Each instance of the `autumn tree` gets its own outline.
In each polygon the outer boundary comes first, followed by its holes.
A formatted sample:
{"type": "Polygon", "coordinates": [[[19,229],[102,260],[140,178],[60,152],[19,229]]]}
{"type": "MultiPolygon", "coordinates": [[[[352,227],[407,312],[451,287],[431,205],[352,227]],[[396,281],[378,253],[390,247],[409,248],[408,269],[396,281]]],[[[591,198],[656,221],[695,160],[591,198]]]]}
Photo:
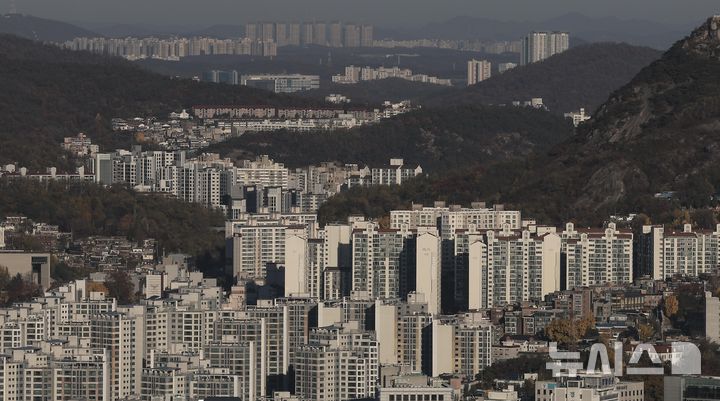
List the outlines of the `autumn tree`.
{"type": "Polygon", "coordinates": [[[128,274],[124,271],[114,271],[109,273],[105,281],[105,286],[108,290],[108,296],[116,299],[119,304],[131,304],[135,299],[134,286],[128,274]]]}
{"type": "Polygon", "coordinates": [[[655,331],[651,324],[640,324],[637,329],[638,335],[640,340],[644,342],[651,340],[654,337],[655,331]]]}
{"type": "Polygon", "coordinates": [[[577,320],[576,324],[578,337],[581,337],[587,335],[589,331],[595,327],[595,318],[592,313],[578,320],[577,320]]]}
{"type": "Polygon", "coordinates": [[[670,295],[664,298],[663,307],[663,311],[666,316],[671,317],[678,313],[679,305],[677,297],[673,295],[670,295]]]}
{"type": "Polygon", "coordinates": [[[578,330],[574,322],[568,319],[556,319],[546,326],[545,331],[546,336],[552,341],[565,345],[573,345],[577,343],[578,339],[578,330]]]}

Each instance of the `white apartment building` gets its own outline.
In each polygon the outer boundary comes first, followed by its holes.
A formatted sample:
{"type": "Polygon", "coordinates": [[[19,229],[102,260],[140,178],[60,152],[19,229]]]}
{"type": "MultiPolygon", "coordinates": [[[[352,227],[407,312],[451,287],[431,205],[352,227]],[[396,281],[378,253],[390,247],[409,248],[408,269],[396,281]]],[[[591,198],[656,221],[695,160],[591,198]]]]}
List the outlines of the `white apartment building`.
{"type": "Polygon", "coordinates": [[[416,168],[404,167],[404,159],[390,159],[390,166],[379,168],[371,168],[371,185],[400,185],[410,179],[421,175],[423,171],[420,166],[414,167],[416,168]]]}
{"type": "Polygon", "coordinates": [[[275,187],[288,188],[289,170],[281,163],[276,163],[267,156],[260,156],[257,160],[251,161],[247,160],[240,166],[236,168],[237,180],[238,185],[260,185],[264,187],[275,187]]]}
{"type": "MultiPolygon", "coordinates": [[[[483,236],[472,224],[469,229],[458,229],[450,236],[449,240],[443,240],[443,257],[442,266],[445,271],[449,271],[453,273],[453,296],[456,307],[463,309],[471,309],[469,300],[470,292],[470,282],[476,283],[480,281],[481,277],[470,277],[470,246],[476,242],[482,242],[483,236]]],[[[478,253],[476,248],[474,255],[475,259],[480,256],[486,257],[482,252],[478,253]]],[[[475,300],[473,304],[476,307],[483,303],[479,300],[475,300]]],[[[475,269],[472,274],[478,274],[481,272],[475,269]]],[[[477,291],[473,293],[477,297],[481,292],[477,291]]],[[[477,259],[474,263],[481,263],[477,259]]]]}
{"type": "MultiPolygon", "coordinates": [[[[288,373],[290,364],[286,333],[289,329],[290,315],[286,320],[286,311],[289,309],[281,305],[276,305],[268,303],[261,303],[260,305],[254,306],[248,306],[243,310],[238,312],[237,317],[233,320],[248,320],[261,321],[263,334],[259,340],[264,348],[265,356],[265,370],[268,376],[272,376],[279,377],[288,373]]],[[[227,326],[227,323],[222,323],[223,326],[227,326]]]]}
{"type": "Polygon", "coordinates": [[[380,229],[377,225],[372,224],[367,227],[354,229],[352,235],[352,293],[363,293],[372,298],[379,298],[394,299],[403,297],[402,293],[407,291],[409,283],[406,281],[412,261],[408,254],[408,243],[411,242],[412,233],[408,231],[380,229]]]}
{"type": "Polygon", "coordinates": [[[130,397],[141,394],[142,381],[141,379],[145,346],[143,307],[133,307],[124,312],[110,312],[94,315],[91,322],[92,347],[106,349],[109,359],[109,378],[111,399],[130,397]]]}
{"type": "Polygon", "coordinates": [[[178,368],[164,367],[158,367],[156,368],[144,368],[142,375],[141,401],[150,401],[155,398],[175,397],[182,399],[186,398],[187,375],[178,368]]]}
{"type": "Polygon", "coordinates": [[[467,66],[467,84],[468,86],[476,84],[490,78],[492,65],[489,61],[485,60],[477,60],[473,59],[468,61],[467,66]]]}
{"type": "Polygon", "coordinates": [[[469,309],[476,309],[503,306],[521,302],[542,300],[545,295],[560,289],[560,277],[561,243],[560,236],[554,233],[534,234],[527,230],[519,232],[506,229],[499,231],[487,231],[483,240],[477,239],[469,245],[469,309]]]}
{"type": "Polygon", "coordinates": [[[230,375],[223,370],[209,369],[210,371],[193,374],[187,384],[187,397],[191,400],[199,400],[211,397],[236,397],[242,399],[247,399],[247,395],[243,393],[240,376],[234,375],[230,375]]]}
{"type": "Polygon", "coordinates": [[[309,296],[315,299],[320,299],[323,291],[323,277],[325,257],[324,252],[324,242],[320,239],[308,239],[307,230],[303,227],[294,228],[290,227],[286,231],[284,280],[286,297],[295,296],[309,296]]]}
{"type": "Polygon", "coordinates": [[[649,274],[654,280],[661,280],[678,274],[682,275],[697,276],[704,273],[711,273],[715,272],[720,261],[720,224],[713,230],[693,230],[691,224],[686,224],[680,232],[667,230],[661,226],[643,226],[643,233],[640,241],[641,271],[645,274],[649,274]]]}
{"type": "Polygon", "coordinates": [[[422,228],[417,231],[415,238],[415,247],[416,251],[415,260],[415,292],[422,296],[427,304],[428,312],[431,314],[436,315],[441,313],[441,263],[442,259],[441,252],[441,240],[437,229],[433,228],[422,228]]]}
{"type": "Polygon", "coordinates": [[[487,208],[483,202],[473,203],[469,209],[454,205],[447,207],[443,202],[437,202],[434,207],[425,207],[421,205],[414,205],[411,210],[394,210],[390,212],[391,228],[398,229],[405,226],[411,230],[421,226],[438,226],[443,239],[450,239],[457,230],[465,230],[473,228],[477,230],[499,230],[506,227],[512,230],[516,230],[522,227],[521,211],[504,210],[503,205],[496,205],[492,208],[487,208]]]}
{"type": "Polygon", "coordinates": [[[256,74],[252,75],[242,75],[239,83],[244,86],[249,86],[272,91],[276,93],[291,93],[308,90],[317,89],[320,87],[320,80],[319,76],[315,75],[287,74],[256,74]]]}
{"type": "Polygon", "coordinates": [[[432,376],[438,376],[445,373],[456,374],[462,374],[472,378],[484,368],[492,364],[492,348],[493,336],[492,323],[472,313],[449,318],[445,317],[433,320],[432,325],[432,376]]]}
{"type": "Polygon", "coordinates": [[[591,372],[579,372],[571,377],[567,374],[557,377],[555,381],[536,381],[535,386],[535,401],[594,401],[607,400],[630,401],[644,401],[644,385],[643,381],[631,382],[622,382],[611,374],[606,374],[591,372]]]}
{"type": "Polygon", "coordinates": [[[285,264],[286,225],[267,224],[247,225],[228,223],[230,229],[226,231],[229,252],[228,257],[231,262],[233,276],[237,278],[241,277],[260,278],[265,277],[267,264],[274,263],[281,265],[285,264]]]}
{"type": "Polygon", "coordinates": [[[229,374],[239,378],[240,392],[238,397],[244,401],[253,401],[265,394],[265,390],[264,386],[266,377],[262,369],[265,365],[258,360],[264,357],[261,347],[253,341],[232,343],[214,342],[208,345],[204,349],[204,357],[208,359],[211,368],[220,368],[224,370],[229,374]]]}
{"type": "Polygon", "coordinates": [[[433,76],[429,76],[425,74],[414,74],[412,70],[398,67],[383,67],[373,68],[368,66],[364,67],[352,66],[345,66],[344,74],[333,75],[331,79],[333,83],[342,84],[355,84],[364,81],[380,80],[392,78],[412,81],[429,83],[446,86],[452,86],[451,79],[444,79],[433,76]]]}
{"type": "Polygon", "coordinates": [[[420,294],[410,294],[406,303],[396,300],[375,300],[375,326],[379,348],[379,362],[384,365],[399,365],[408,367],[413,372],[419,372],[423,370],[423,339],[432,324],[433,316],[428,310],[427,305],[420,294]]]}
{"type": "Polygon", "coordinates": [[[212,155],[203,155],[194,161],[186,161],[183,152],[152,151],[142,152],[137,149],[132,152],[122,151],[111,154],[97,154],[95,160],[95,170],[96,181],[103,184],[124,183],[140,191],[162,192],[173,195],[188,202],[200,203],[210,207],[219,207],[221,203],[221,197],[229,192],[228,181],[232,181],[235,173],[231,163],[226,160],[222,160],[212,155]]]}
{"type": "Polygon", "coordinates": [[[373,332],[363,331],[349,324],[341,327],[332,326],[312,330],[308,344],[299,347],[294,359],[295,375],[295,394],[302,399],[321,401],[338,401],[371,398],[375,396],[378,374],[378,343],[373,332]]]}
{"type": "Polygon", "coordinates": [[[591,119],[591,115],[587,114],[585,108],[580,108],[579,111],[564,113],[564,117],[571,120],[573,123],[573,127],[577,127],[581,124],[591,119]]]}
{"type": "Polygon", "coordinates": [[[525,37],[522,42],[521,65],[525,65],[545,60],[553,55],[561,53],[569,49],[569,34],[565,32],[532,32],[525,37]]]}
{"type": "Polygon", "coordinates": [[[606,229],[576,229],[573,223],[567,223],[564,231],[560,234],[562,239],[562,252],[564,256],[564,263],[562,267],[565,272],[566,282],[564,288],[568,289],[612,283],[620,284],[625,283],[631,283],[633,279],[633,233],[629,230],[617,230],[615,223],[609,223],[606,229]]]}
{"type": "Polygon", "coordinates": [[[46,342],[40,347],[28,347],[18,348],[9,353],[0,357],[0,381],[3,399],[17,401],[39,399],[55,400],[72,399],[83,399],[95,401],[110,401],[107,355],[102,350],[85,348],[81,350],[78,346],[89,347],[88,341],[78,343],[77,339],[72,339],[64,346],[58,346],[56,342],[46,342]]]}

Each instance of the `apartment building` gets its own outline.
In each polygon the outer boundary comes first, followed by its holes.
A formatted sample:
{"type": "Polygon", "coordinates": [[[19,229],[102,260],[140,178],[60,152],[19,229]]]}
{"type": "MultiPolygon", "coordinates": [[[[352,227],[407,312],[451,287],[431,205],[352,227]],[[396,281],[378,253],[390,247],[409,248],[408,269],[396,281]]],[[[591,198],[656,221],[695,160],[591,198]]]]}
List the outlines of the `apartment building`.
{"type": "Polygon", "coordinates": [[[287,74],[255,74],[253,75],[245,75],[241,76],[240,85],[247,86],[267,90],[277,93],[292,93],[320,88],[320,80],[319,76],[315,75],[287,74]]]}
{"type": "Polygon", "coordinates": [[[492,364],[492,346],[493,338],[492,323],[473,313],[436,319],[432,323],[432,344],[431,365],[428,373],[432,376],[438,376],[445,373],[466,375],[472,377],[484,368],[492,364]]]}
{"type": "Polygon", "coordinates": [[[657,281],[676,275],[696,276],[705,273],[711,273],[715,272],[720,261],[720,225],[713,230],[694,230],[690,224],[685,224],[682,231],[669,230],[662,226],[643,226],[643,231],[638,242],[639,272],[644,275],[648,275],[657,281]]]}
{"type": "Polygon", "coordinates": [[[254,185],[259,185],[265,187],[275,187],[288,188],[288,178],[289,172],[282,163],[277,163],[270,159],[267,155],[259,157],[256,161],[246,160],[236,169],[237,184],[245,186],[254,185]]]}
{"type": "Polygon", "coordinates": [[[143,307],[129,307],[125,312],[115,311],[94,315],[91,321],[91,347],[105,349],[107,353],[109,366],[108,373],[110,388],[110,398],[115,399],[141,395],[143,359],[145,350],[143,307]]]}
{"type": "Polygon", "coordinates": [[[427,304],[421,295],[413,293],[408,296],[407,302],[396,300],[375,300],[375,326],[379,348],[379,362],[383,365],[398,365],[406,367],[413,372],[419,372],[424,370],[429,366],[428,355],[430,349],[431,329],[434,314],[429,313],[427,304]]]}
{"type": "Polygon", "coordinates": [[[468,61],[467,66],[467,86],[474,85],[488,79],[491,77],[492,69],[492,65],[489,61],[485,60],[477,60],[473,59],[468,61]]]}
{"type": "Polygon", "coordinates": [[[539,401],[567,401],[615,399],[619,401],[644,401],[644,385],[643,381],[631,382],[622,382],[611,374],[588,372],[580,372],[572,377],[566,373],[558,377],[553,381],[536,381],[535,386],[535,399],[539,401]]]}
{"type": "Polygon", "coordinates": [[[518,232],[506,229],[498,231],[487,231],[483,240],[476,239],[469,247],[469,309],[476,309],[509,305],[525,301],[542,300],[545,295],[560,289],[561,237],[554,233],[545,233],[538,235],[527,230],[518,232]]]}
{"type": "Polygon", "coordinates": [[[313,329],[307,345],[300,346],[295,356],[295,394],[301,398],[322,401],[336,401],[371,398],[375,396],[378,374],[378,344],[374,334],[360,329],[355,325],[348,324],[343,326],[335,326],[313,329]]]}
{"type": "Polygon", "coordinates": [[[235,278],[261,278],[266,276],[266,269],[268,264],[285,265],[285,257],[286,231],[288,227],[284,225],[270,224],[246,225],[232,223],[230,231],[226,231],[227,243],[227,256],[232,273],[235,278]]]}
{"type": "Polygon", "coordinates": [[[633,279],[633,233],[629,230],[617,230],[615,223],[609,223],[605,229],[576,229],[573,223],[568,223],[561,235],[562,241],[563,267],[566,282],[561,286],[565,289],[569,289],[612,283],[630,283],[633,279]]]}
{"type": "Polygon", "coordinates": [[[522,39],[521,63],[519,64],[524,65],[542,61],[552,56],[563,52],[569,49],[569,34],[565,32],[532,32],[522,39]]]}
{"type": "Polygon", "coordinates": [[[433,207],[427,207],[420,205],[413,205],[412,210],[394,210],[390,212],[391,227],[397,229],[404,225],[411,229],[421,226],[438,226],[443,239],[448,239],[458,230],[467,230],[473,228],[477,230],[499,230],[506,227],[514,231],[522,227],[521,211],[505,210],[504,205],[496,205],[488,209],[483,202],[473,203],[469,209],[456,205],[446,206],[444,202],[437,202],[433,207]]]}

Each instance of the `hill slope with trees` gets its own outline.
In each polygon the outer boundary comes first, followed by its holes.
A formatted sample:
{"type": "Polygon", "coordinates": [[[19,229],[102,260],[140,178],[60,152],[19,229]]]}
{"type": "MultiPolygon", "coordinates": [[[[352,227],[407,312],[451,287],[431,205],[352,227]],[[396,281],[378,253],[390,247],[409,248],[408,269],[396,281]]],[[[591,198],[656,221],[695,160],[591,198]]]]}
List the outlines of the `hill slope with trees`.
{"type": "Polygon", "coordinates": [[[0,33],[14,35],[33,40],[55,42],[61,42],[73,39],[79,37],[95,37],[99,36],[98,34],[83,28],[68,23],[36,17],[30,15],[16,14],[7,14],[5,15],[0,15],[0,33]]]}
{"type": "Polygon", "coordinates": [[[546,160],[541,160],[542,172],[538,167],[523,176],[523,183],[508,199],[520,201],[532,193],[548,214],[556,214],[559,200],[564,199],[564,207],[582,215],[603,214],[613,211],[634,211],[652,207],[658,202],[652,194],[662,192],[676,192],[674,199],[687,207],[702,207],[710,205],[713,197],[720,188],[720,75],[720,16],[709,20],[688,37],[676,43],[663,57],[644,69],[628,84],[613,94],[599,110],[591,123],[584,126],[576,137],[553,150],[546,160]]]}
{"type": "Polygon", "coordinates": [[[390,158],[403,157],[408,165],[420,165],[427,171],[438,173],[445,169],[522,158],[534,153],[543,151],[572,135],[572,126],[568,121],[544,111],[526,108],[479,106],[464,105],[439,109],[421,109],[372,125],[363,126],[346,131],[303,133],[281,131],[270,133],[248,133],[225,142],[210,146],[206,150],[230,157],[250,157],[265,154],[290,166],[299,166],[328,161],[332,161],[380,166],[387,164],[390,158]]]}
{"type": "Polygon", "coordinates": [[[704,226],[713,226],[714,216],[698,213],[683,217],[683,213],[716,205],[720,181],[720,46],[720,17],[709,20],[686,38],[678,42],[658,60],[642,70],[627,84],[612,94],[590,122],[581,126],[577,134],[543,154],[535,153],[521,161],[454,170],[442,176],[419,180],[402,187],[386,189],[370,189],[368,193],[345,193],[329,201],[320,211],[325,221],[338,219],[363,207],[366,199],[380,199],[382,207],[374,210],[375,214],[412,202],[427,202],[436,198],[456,202],[479,200],[509,204],[544,222],[555,223],[572,220],[588,224],[599,224],[611,214],[642,212],[657,218],[655,222],[691,220],[704,226]],[[653,196],[662,192],[669,194],[666,198],[653,196]]]}
{"type": "Polygon", "coordinates": [[[244,104],[297,105],[320,104],[311,100],[278,95],[252,88],[201,83],[190,80],[173,79],[149,72],[121,59],[70,51],[9,35],[0,35],[0,108],[3,112],[0,116],[0,164],[16,162],[31,169],[41,169],[47,166],[55,166],[61,169],[70,167],[66,156],[61,152],[59,145],[63,137],[83,132],[106,149],[129,145],[130,139],[113,133],[110,124],[111,118],[156,115],[161,116],[197,104],[244,104]]]}
{"type": "Polygon", "coordinates": [[[192,255],[201,256],[215,252],[224,244],[223,235],[213,227],[223,227],[224,219],[222,213],[194,204],[156,194],[142,194],[118,185],[107,188],[88,183],[40,182],[29,180],[17,180],[0,179],[0,217],[15,216],[25,216],[33,220],[58,225],[63,231],[73,233],[74,238],[82,238],[93,235],[122,236],[138,241],[150,238],[157,239],[162,252],[184,252],[192,255]]]}
{"type": "Polygon", "coordinates": [[[516,100],[522,101],[540,97],[552,112],[559,114],[577,110],[583,106],[590,113],[606,100],[613,91],[625,84],[641,70],[659,57],[661,52],[648,48],[615,43],[602,43],[579,46],[540,62],[518,67],[501,74],[496,74],[489,79],[460,91],[450,91],[445,95],[437,95],[427,99],[424,104],[430,106],[458,103],[465,104],[509,104],[516,100]]]}

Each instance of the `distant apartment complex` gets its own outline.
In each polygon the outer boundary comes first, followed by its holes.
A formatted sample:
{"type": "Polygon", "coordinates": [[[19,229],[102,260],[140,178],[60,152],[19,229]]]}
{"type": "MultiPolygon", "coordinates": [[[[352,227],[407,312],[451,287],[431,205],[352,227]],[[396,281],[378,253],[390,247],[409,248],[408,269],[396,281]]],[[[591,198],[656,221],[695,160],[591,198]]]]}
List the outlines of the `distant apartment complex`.
{"type": "Polygon", "coordinates": [[[476,60],[474,59],[467,62],[467,84],[468,86],[476,84],[485,80],[491,77],[491,70],[492,66],[490,62],[485,60],[476,60]]]}
{"type": "Polygon", "coordinates": [[[253,75],[242,75],[240,79],[240,85],[248,86],[271,91],[277,93],[291,93],[315,89],[319,89],[320,85],[320,80],[319,76],[315,75],[287,74],[255,74],[253,75]]]}
{"type": "Polygon", "coordinates": [[[452,84],[449,79],[443,79],[423,74],[413,74],[413,71],[409,69],[404,69],[397,67],[380,67],[376,68],[368,67],[346,66],[344,74],[332,75],[332,82],[340,84],[354,84],[363,81],[369,81],[386,79],[391,78],[396,78],[410,81],[434,84],[438,85],[451,86],[452,84]]]}
{"type": "Polygon", "coordinates": [[[352,48],[373,46],[374,26],[365,24],[343,23],[335,22],[252,22],[245,25],[245,37],[252,40],[274,41],[279,47],[290,46],[311,45],[352,48]]]}
{"type": "Polygon", "coordinates": [[[190,56],[219,55],[247,55],[268,57],[277,55],[277,44],[271,40],[266,41],[246,38],[238,39],[222,39],[203,37],[186,38],[182,37],[163,39],[153,37],[139,38],[132,37],[126,38],[80,37],[58,44],[64,48],[77,51],[88,51],[96,53],[123,57],[132,60],[151,58],[166,60],[177,60],[190,56]]]}
{"type": "Polygon", "coordinates": [[[524,37],[522,43],[521,60],[520,64],[525,65],[545,60],[553,55],[561,53],[569,49],[569,34],[565,32],[533,32],[524,37]]]}
{"type": "Polygon", "coordinates": [[[88,175],[88,179],[94,179],[97,183],[108,185],[119,183],[126,184],[140,191],[165,193],[183,200],[225,210],[228,216],[237,216],[246,213],[314,213],[327,198],[346,188],[377,185],[400,185],[410,179],[422,174],[422,167],[405,167],[402,159],[392,159],[389,166],[360,168],[356,165],[333,165],[329,163],[321,166],[312,166],[291,170],[265,156],[252,160],[246,160],[237,165],[228,159],[222,159],[216,154],[203,154],[195,158],[187,158],[185,151],[144,151],[138,146],[131,151],[119,151],[112,153],[97,153],[93,159],[94,175],[88,175]]]}
{"type": "Polygon", "coordinates": [[[417,39],[405,40],[383,39],[374,41],[374,47],[391,48],[418,48],[416,47],[449,49],[462,51],[479,52],[491,54],[520,53],[522,46],[521,41],[494,41],[472,40],[429,39],[417,39]]]}
{"type": "Polygon", "coordinates": [[[240,75],[237,70],[231,70],[227,71],[219,70],[210,70],[202,72],[201,79],[205,82],[220,83],[232,85],[239,85],[248,86],[277,93],[292,93],[320,88],[320,77],[316,75],[288,74],[256,74],[240,75]]]}

